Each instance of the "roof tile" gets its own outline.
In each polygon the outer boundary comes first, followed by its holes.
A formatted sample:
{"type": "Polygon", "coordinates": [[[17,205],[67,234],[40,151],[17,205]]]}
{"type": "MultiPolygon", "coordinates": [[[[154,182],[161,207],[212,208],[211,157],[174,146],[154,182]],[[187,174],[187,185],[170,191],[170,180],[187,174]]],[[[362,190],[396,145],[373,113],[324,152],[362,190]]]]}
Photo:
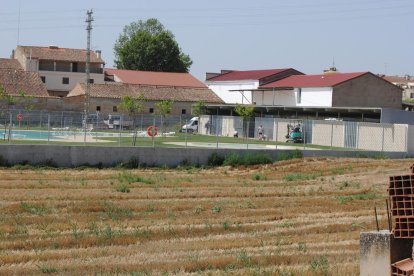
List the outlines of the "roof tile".
{"type": "MultiPolygon", "coordinates": [[[[161,100],[174,100],[180,102],[196,102],[201,101],[207,103],[217,103],[221,104],[224,103],[214,92],[206,88],[194,88],[172,87],[167,87],[147,86],[113,83],[108,83],[106,84],[94,84],[90,85],[90,97],[119,99],[125,96],[136,96],[143,95],[148,100],[152,100],[156,101],[161,100]]],[[[68,97],[81,96],[85,95],[86,88],[86,84],[78,84],[68,95],[68,97]]]]}
{"type": "Polygon", "coordinates": [[[370,73],[368,72],[359,72],[355,73],[341,73],[333,74],[311,75],[293,75],[283,79],[261,86],[260,88],[283,88],[290,87],[294,88],[309,87],[332,87],[338,85],[342,83],[361,76],[370,73]]]}
{"type": "Polygon", "coordinates": [[[109,69],[105,69],[105,74],[109,75],[113,75],[117,77],[122,83],[144,85],[170,86],[175,87],[182,87],[203,88],[207,87],[200,81],[188,73],[162,72],[141,71],[127,70],[109,69]]]}
{"type": "Polygon", "coordinates": [[[239,71],[232,71],[207,79],[207,81],[228,81],[249,80],[259,80],[266,77],[273,75],[278,74],[291,69],[292,68],[287,68],[285,69],[275,69],[261,70],[239,71]]]}
{"type": "MultiPolygon", "coordinates": [[[[17,51],[21,51],[25,54],[26,58],[38,59],[43,60],[63,61],[74,62],[86,62],[86,58],[87,50],[85,49],[74,49],[54,47],[49,47],[27,46],[17,46],[17,51]]],[[[99,63],[103,64],[105,62],[93,51],[91,51],[91,63],[99,63]]]]}

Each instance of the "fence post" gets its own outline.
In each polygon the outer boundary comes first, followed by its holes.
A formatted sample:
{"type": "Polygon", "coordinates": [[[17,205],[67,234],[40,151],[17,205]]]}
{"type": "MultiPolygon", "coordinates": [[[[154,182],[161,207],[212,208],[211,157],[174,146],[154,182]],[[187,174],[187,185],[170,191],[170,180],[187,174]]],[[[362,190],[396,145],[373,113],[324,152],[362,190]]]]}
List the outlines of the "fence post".
{"type": "Polygon", "coordinates": [[[120,116],[119,129],[119,138],[118,142],[120,148],[121,146],[121,141],[122,129],[123,119],[123,115],[120,116]]]}
{"type": "MultiPolygon", "coordinates": [[[[154,149],[155,147],[155,136],[152,136],[152,145],[154,149]]],[[[154,115],[153,122],[153,126],[156,127],[155,122],[156,122],[155,117],[154,115]]]]}
{"type": "Polygon", "coordinates": [[[384,136],[385,128],[383,124],[382,126],[382,146],[381,151],[383,154],[384,150],[384,136]]]}
{"type": "Polygon", "coordinates": [[[9,116],[10,114],[9,129],[9,135],[8,133],[9,144],[11,144],[12,136],[12,131],[13,115],[11,111],[10,112],[9,116]]]}
{"type": "MultiPolygon", "coordinates": [[[[187,141],[188,135],[187,137],[188,133],[188,128],[187,127],[188,123],[186,119],[185,123],[186,127],[185,132],[185,146],[187,149],[187,141]]],[[[180,116],[180,120],[181,122],[181,118],[180,116]]]]}
{"type": "Polygon", "coordinates": [[[334,124],[332,121],[331,126],[331,151],[333,148],[333,124],[334,124]]]}
{"type": "Polygon", "coordinates": [[[48,114],[48,143],[49,145],[50,137],[50,114],[48,114]]]}
{"type": "Polygon", "coordinates": [[[276,146],[275,147],[277,151],[278,147],[278,122],[275,118],[274,121],[275,133],[274,131],[275,135],[275,137],[274,138],[276,142],[276,146]]]}
{"type": "Polygon", "coordinates": [[[215,119],[216,123],[216,149],[218,149],[218,143],[219,145],[218,138],[219,140],[218,135],[218,111],[217,109],[216,121],[215,119]]]}

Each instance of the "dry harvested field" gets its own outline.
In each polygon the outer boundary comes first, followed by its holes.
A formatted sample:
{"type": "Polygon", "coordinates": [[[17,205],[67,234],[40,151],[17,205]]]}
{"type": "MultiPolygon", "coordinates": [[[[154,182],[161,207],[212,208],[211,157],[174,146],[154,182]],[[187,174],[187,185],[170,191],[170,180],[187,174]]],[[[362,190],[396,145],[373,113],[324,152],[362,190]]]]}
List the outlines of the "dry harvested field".
{"type": "Polygon", "coordinates": [[[173,274],[248,275],[359,275],[359,232],[375,230],[374,206],[378,206],[381,228],[386,228],[385,201],[388,176],[408,173],[413,160],[340,159],[332,158],[304,158],[267,165],[234,168],[224,167],[209,169],[188,168],[179,170],[159,169],[122,170],[118,169],[53,170],[41,169],[28,170],[0,169],[0,275],[38,275],[46,273],[61,275],[169,275],[173,274]]]}

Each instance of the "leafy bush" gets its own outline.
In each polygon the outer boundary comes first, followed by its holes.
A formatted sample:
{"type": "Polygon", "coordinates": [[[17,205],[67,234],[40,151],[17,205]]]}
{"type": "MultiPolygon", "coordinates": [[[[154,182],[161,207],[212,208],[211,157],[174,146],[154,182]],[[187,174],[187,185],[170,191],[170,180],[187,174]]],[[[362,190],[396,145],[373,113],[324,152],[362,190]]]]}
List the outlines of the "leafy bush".
{"type": "Polygon", "coordinates": [[[0,167],[7,167],[9,165],[6,159],[1,155],[0,156],[0,167]]]}
{"type": "Polygon", "coordinates": [[[264,175],[260,173],[256,173],[252,176],[252,180],[258,181],[263,180],[267,180],[267,177],[264,175]]]}
{"type": "Polygon", "coordinates": [[[225,158],[217,153],[212,153],[208,159],[207,164],[207,165],[212,167],[221,166],[223,165],[225,158]]]}
{"type": "Polygon", "coordinates": [[[115,189],[115,191],[123,193],[128,193],[130,192],[130,188],[129,188],[128,184],[124,183],[121,183],[117,185],[115,189]]]}
{"type": "Polygon", "coordinates": [[[225,158],[223,165],[228,166],[252,165],[264,164],[268,164],[273,163],[273,161],[270,156],[269,156],[265,154],[259,154],[253,155],[249,154],[242,156],[236,154],[232,154],[225,158]]]}
{"type": "Polygon", "coordinates": [[[131,157],[128,161],[120,163],[118,166],[118,167],[128,169],[135,169],[140,167],[139,157],[131,157]]]}
{"type": "Polygon", "coordinates": [[[328,260],[326,256],[318,256],[320,257],[315,257],[311,262],[310,264],[312,271],[319,273],[322,273],[322,275],[328,275],[329,269],[329,265],[328,260]]]}
{"type": "Polygon", "coordinates": [[[295,150],[288,152],[280,152],[280,154],[278,156],[277,160],[280,161],[288,160],[293,159],[298,159],[303,157],[303,153],[300,150],[296,149],[295,150]]]}

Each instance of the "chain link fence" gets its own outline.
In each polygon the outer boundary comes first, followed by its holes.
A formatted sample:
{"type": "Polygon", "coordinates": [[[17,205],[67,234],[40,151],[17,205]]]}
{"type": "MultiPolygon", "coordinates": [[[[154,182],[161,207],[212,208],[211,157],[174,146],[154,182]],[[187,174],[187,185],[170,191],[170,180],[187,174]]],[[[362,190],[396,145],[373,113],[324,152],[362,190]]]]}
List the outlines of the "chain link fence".
{"type": "Polygon", "coordinates": [[[54,142],[93,143],[126,146],[136,145],[147,146],[187,146],[229,148],[279,149],[289,148],[322,149],[365,150],[383,152],[408,152],[408,148],[414,148],[414,139],[409,139],[410,131],[410,126],[398,124],[385,124],[358,122],[308,120],[259,117],[244,120],[240,117],[230,116],[203,115],[194,120],[191,115],[172,115],[164,116],[152,114],[140,114],[132,116],[98,113],[92,113],[85,117],[84,113],[68,112],[53,112],[10,110],[1,110],[0,115],[0,142],[13,144],[32,143],[42,144],[54,142]],[[148,131],[149,126],[154,126],[158,132],[155,139],[149,139],[153,133],[148,131]]]}

